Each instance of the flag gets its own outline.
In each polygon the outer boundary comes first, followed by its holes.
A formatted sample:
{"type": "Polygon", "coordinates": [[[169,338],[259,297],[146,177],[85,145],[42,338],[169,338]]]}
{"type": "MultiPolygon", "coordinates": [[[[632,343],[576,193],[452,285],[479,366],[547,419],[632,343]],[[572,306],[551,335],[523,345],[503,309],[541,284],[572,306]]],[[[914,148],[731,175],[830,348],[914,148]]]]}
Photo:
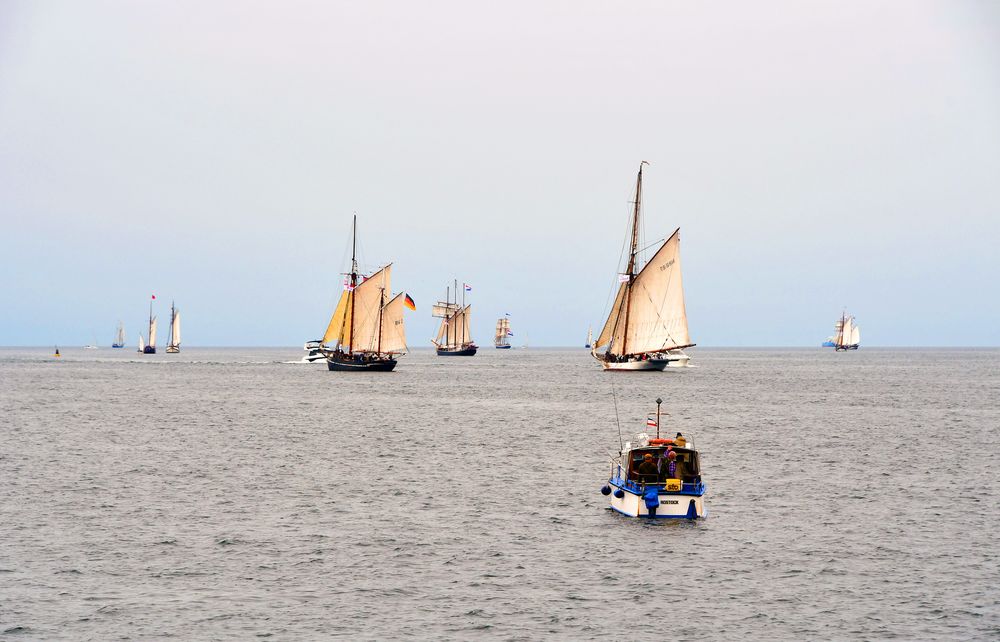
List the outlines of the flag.
{"type": "Polygon", "coordinates": [[[507,332],[507,336],[512,337],[514,336],[514,333],[509,330],[507,332]]]}
{"type": "Polygon", "coordinates": [[[505,313],[505,316],[509,317],[510,315],[510,313],[505,313]]]}
{"type": "Polygon", "coordinates": [[[620,284],[621,283],[625,283],[630,281],[630,275],[628,274],[619,274],[618,276],[620,284]]]}
{"type": "Polygon", "coordinates": [[[655,418],[650,417],[648,418],[647,419],[647,427],[653,428],[657,428],[657,423],[655,418]]]}
{"type": "Polygon", "coordinates": [[[464,289],[467,292],[471,292],[472,288],[470,285],[463,283],[464,289]]]}
{"type": "Polygon", "coordinates": [[[154,300],[156,299],[156,297],[154,293],[152,296],[151,294],[151,299],[154,300]]]}
{"type": "Polygon", "coordinates": [[[350,279],[349,277],[345,277],[344,282],[344,290],[349,292],[353,291],[354,287],[354,286],[351,285],[350,279]]]}
{"type": "Polygon", "coordinates": [[[404,294],[404,305],[411,310],[415,311],[416,307],[415,306],[415,302],[409,294],[404,294]]]}

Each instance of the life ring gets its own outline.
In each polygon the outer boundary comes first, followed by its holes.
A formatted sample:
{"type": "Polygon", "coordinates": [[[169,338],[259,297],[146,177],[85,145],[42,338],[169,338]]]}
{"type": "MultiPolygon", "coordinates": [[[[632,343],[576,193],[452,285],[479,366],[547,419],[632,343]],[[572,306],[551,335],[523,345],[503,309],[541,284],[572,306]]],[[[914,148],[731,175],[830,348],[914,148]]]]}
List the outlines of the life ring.
{"type": "Polygon", "coordinates": [[[648,441],[651,446],[672,445],[674,443],[674,439],[661,439],[655,438],[648,441]]]}

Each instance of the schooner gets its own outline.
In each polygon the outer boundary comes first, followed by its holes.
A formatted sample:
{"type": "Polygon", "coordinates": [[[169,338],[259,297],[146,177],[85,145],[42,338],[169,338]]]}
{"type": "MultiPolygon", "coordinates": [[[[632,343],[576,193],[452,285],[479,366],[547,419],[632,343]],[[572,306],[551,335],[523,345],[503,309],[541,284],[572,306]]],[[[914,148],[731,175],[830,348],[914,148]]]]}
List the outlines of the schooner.
{"type": "Polygon", "coordinates": [[[505,315],[504,317],[498,319],[496,327],[494,342],[497,349],[509,349],[512,347],[509,341],[509,337],[514,336],[510,329],[509,315],[505,315]]]}
{"type": "Polygon", "coordinates": [[[124,348],[126,340],[124,327],[122,321],[119,320],[114,340],[111,347],[114,348],[124,348]]]}
{"type": "Polygon", "coordinates": [[[431,340],[439,356],[472,356],[476,354],[478,346],[472,341],[470,327],[471,305],[465,305],[465,297],[464,293],[469,287],[464,285],[461,306],[458,302],[457,279],[455,285],[455,302],[451,301],[450,288],[446,290],[446,298],[444,302],[439,301],[432,309],[432,316],[442,318],[436,339],[431,340]]]}
{"type": "Polygon", "coordinates": [[[642,266],[638,265],[643,165],[649,164],[643,160],[639,166],[631,225],[630,250],[625,272],[619,274],[619,287],[609,316],[600,334],[591,349],[593,356],[600,361],[605,370],[662,370],[669,365],[686,365],[688,358],[683,349],[694,345],[689,338],[681,272],[679,228],[658,248],[650,260],[642,266]],[[600,354],[596,351],[605,346],[605,352],[600,354]]]}
{"type": "Polygon", "coordinates": [[[156,317],[153,316],[152,308],[155,295],[153,295],[150,301],[150,306],[148,332],[148,342],[143,345],[141,334],[140,337],[140,351],[145,354],[156,354],[156,343],[157,321],[156,317]]]}
{"type": "Polygon", "coordinates": [[[345,275],[344,290],[328,325],[319,349],[327,359],[328,369],[332,371],[391,371],[397,364],[397,356],[405,353],[407,349],[403,319],[403,306],[414,308],[412,299],[403,292],[391,297],[391,263],[366,278],[359,274],[356,256],[356,214],[352,229],[352,248],[351,271],[345,275]]]}
{"type": "Polygon", "coordinates": [[[169,333],[170,338],[166,349],[166,353],[179,353],[181,340],[180,329],[180,312],[175,307],[172,301],[171,309],[171,313],[169,333]]]}
{"type": "Polygon", "coordinates": [[[860,344],[860,331],[853,316],[847,314],[845,310],[836,325],[836,333],[833,338],[833,341],[836,351],[857,350],[860,344]]]}

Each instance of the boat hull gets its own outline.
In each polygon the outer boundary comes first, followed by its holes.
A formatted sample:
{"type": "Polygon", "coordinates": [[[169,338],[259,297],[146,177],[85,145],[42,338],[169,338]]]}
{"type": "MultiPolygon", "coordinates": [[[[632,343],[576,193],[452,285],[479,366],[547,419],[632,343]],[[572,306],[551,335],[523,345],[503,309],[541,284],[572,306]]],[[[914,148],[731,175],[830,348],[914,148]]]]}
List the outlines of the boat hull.
{"type": "Polygon", "coordinates": [[[629,517],[665,519],[698,519],[708,517],[704,502],[703,493],[670,492],[659,489],[657,498],[660,505],[648,508],[646,498],[642,495],[618,485],[612,479],[609,483],[615,492],[610,495],[610,508],[616,512],[629,517]],[[622,497],[616,497],[617,492],[621,491],[622,497]]]}
{"type": "Polygon", "coordinates": [[[857,350],[859,349],[859,344],[854,344],[856,345],[846,346],[836,346],[836,351],[840,351],[857,350]]]}
{"type": "Polygon", "coordinates": [[[179,348],[177,347],[167,347],[165,351],[166,353],[171,354],[175,354],[180,352],[179,348]]]}
{"type": "Polygon", "coordinates": [[[153,346],[145,346],[143,349],[142,353],[145,354],[155,354],[157,349],[153,346]]]}
{"type": "Polygon", "coordinates": [[[474,356],[478,349],[475,345],[471,347],[454,350],[450,350],[441,348],[437,348],[437,356],[474,356]]]}
{"type": "Polygon", "coordinates": [[[111,347],[117,349],[126,347],[122,344],[113,344],[111,347]]]}
{"type": "Polygon", "coordinates": [[[498,349],[511,349],[512,346],[508,345],[496,345],[495,348],[498,349]]]}
{"type": "Polygon", "coordinates": [[[327,356],[327,362],[328,370],[332,371],[353,372],[385,372],[392,371],[397,364],[397,360],[392,358],[366,358],[359,356],[347,355],[339,353],[334,353],[327,356]]]}
{"type": "Polygon", "coordinates": [[[618,362],[616,361],[602,361],[601,363],[604,370],[611,371],[663,371],[668,365],[668,360],[650,359],[646,360],[634,360],[618,362]]]}

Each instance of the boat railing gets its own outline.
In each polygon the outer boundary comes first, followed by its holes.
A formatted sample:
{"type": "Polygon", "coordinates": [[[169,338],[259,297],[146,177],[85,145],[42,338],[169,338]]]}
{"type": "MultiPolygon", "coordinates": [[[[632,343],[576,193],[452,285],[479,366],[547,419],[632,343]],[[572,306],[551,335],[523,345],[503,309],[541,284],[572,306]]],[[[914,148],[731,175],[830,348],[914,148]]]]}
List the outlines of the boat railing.
{"type": "MultiPolygon", "coordinates": [[[[649,483],[626,479],[619,475],[612,475],[612,481],[625,490],[638,494],[642,494],[647,489],[653,487],[665,490],[667,486],[667,480],[649,483]]],[[[693,481],[682,482],[679,490],[667,492],[692,493],[704,492],[704,483],[700,480],[693,481]]]]}

